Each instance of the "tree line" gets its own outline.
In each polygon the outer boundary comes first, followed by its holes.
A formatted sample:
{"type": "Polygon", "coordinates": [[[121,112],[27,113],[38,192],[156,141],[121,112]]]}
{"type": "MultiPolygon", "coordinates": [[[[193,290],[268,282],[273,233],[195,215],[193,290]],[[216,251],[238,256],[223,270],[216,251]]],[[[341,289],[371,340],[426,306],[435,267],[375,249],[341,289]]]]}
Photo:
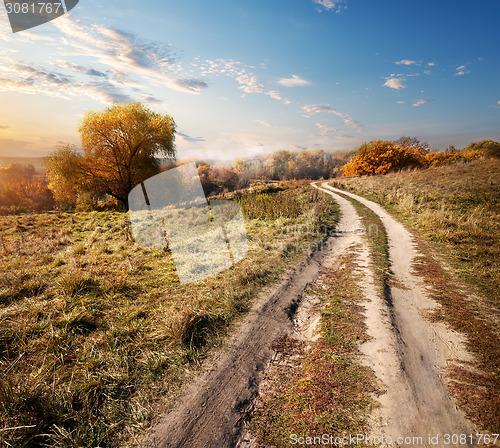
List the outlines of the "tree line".
{"type": "MultiPolygon", "coordinates": [[[[46,159],[46,176],[37,173],[33,166],[22,166],[16,163],[0,169],[0,214],[51,210],[57,207],[69,210],[110,209],[128,210],[128,195],[133,188],[148,178],[182,162],[176,162],[175,135],[175,123],[171,116],[153,112],[139,102],[112,106],[101,112],[89,112],[83,118],[79,130],[82,142],[82,151],[68,145],[54,149],[46,159]]],[[[483,157],[500,157],[500,143],[489,140],[473,143],[459,151],[452,146],[443,152],[429,150],[431,146],[415,137],[402,137],[395,141],[376,140],[362,144],[359,148],[349,151],[328,152],[321,149],[294,151],[282,150],[245,160],[240,158],[231,164],[219,165],[197,161],[198,173],[207,196],[248,187],[255,183],[261,182],[306,179],[314,180],[342,176],[375,175],[411,168],[427,168],[463,160],[471,160],[483,157]]]]}

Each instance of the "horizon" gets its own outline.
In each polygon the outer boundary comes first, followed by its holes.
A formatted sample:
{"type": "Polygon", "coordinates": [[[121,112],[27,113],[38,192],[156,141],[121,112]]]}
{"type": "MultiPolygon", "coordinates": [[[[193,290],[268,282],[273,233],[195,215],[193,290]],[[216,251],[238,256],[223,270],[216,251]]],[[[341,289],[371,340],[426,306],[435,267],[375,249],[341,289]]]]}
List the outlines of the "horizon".
{"type": "Polygon", "coordinates": [[[453,2],[453,8],[427,1],[409,5],[389,0],[380,5],[368,1],[332,0],[257,1],[247,5],[221,0],[216,8],[200,0],[194,0],[188,4],[153,1],[144,4],[83,1],[68,14],[49,23],[13,35],[4,7],[0,16],[0,105],[0,157],[42,157],[59,145],[70,144],[81,147],[77,128],[84,112],[104,109],[115,102],[141,101],[154,111],[171,115],[176,121],[178,158],[228,161],[286,149],[292,151],[320,149],[330,152],[351,150],[370,140],[395,140],[404,135],[416,136],[440,151],[451,145],[461,148],[476,140],[500,140],[500,64],[495,33],[500,4],[486,0],[473,5],[464,1],[453,2]]]}

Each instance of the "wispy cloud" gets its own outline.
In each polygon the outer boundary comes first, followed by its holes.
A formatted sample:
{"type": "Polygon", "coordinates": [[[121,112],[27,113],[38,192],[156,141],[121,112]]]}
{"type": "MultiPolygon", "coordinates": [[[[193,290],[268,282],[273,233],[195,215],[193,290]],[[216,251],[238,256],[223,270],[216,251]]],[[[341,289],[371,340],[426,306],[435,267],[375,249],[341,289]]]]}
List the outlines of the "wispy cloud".
{"type": "Polygon", "coordinates": [[[263,126],[268,127],[272,126],[268,123],[266,121],[257,119],[256,121],[255,119],[255,121],[263,126]]]}
{"type": "Polygon", "coordinates": [[[0,130],[5,130],[9,129],[9,126],[4,125],[0,125],[0,130]]]}
{"type": "Polygon", "coordinates": [[[26,64],[18,63],[6,57],[0,59],[0,90],[7,91],[15,91],[27,94],[42,94],[53,97],[68,99],[79,96],[87,96],[105,104],[109,104],[115,102],[127,102],[132,101],[131,97],[118,88],[111,82],[106,79],[88,82],[58,71],[51,71],[26,64]]]}
{"type": "Polygon", "coordinates": [[[467,69],[466,65],[461,65],[456,68],[456,75],[459,76],[465,75],[470,73],[470,70],[467,69]]]}
{"type": "Polygon", "coordinates": [[[395,64],[400,65],[405,65],[407,66],[414,65],[418,64],[417,61],[416,61],[405,59],[402,60],[397,62],[395,62],[395,64]]]}
{"type": "Polygon", "coordinates": [[[499,101],[494,105],[487,106],[490,108],[500,109],[500,101],[499,101]]]}
{"type": "Polygon", "coordinates": [[[202,137],[193,137],[188,135],[188,134],[177,131],[176,130],[176,135],[178,138],[179,136],[181,141],[192,143],[200,143],[205,142],[205,139],[202,137]]]}
{"type": "Polygon", "coordinates": [[[292,75],[291,78],[283,78],[278,81],[279,84],[284,86],[287,87],[299,87],[309,85],[311,85],[311,82],[306,80],[301,77],[297,75],[292,75]]]}
{"type": "Polygon", "coordinates": [[[304,115],[308,118],[310,114],[323,113],[327,113],[335,115],[343,119],[344,124],[355,129],[360,133],[361,133],[363,129],[362,125],[353,119],[347,114],[343,113],[332,107],[326,104],[319,104],[315,105],[307,105],[303,106],[303,110],[309,115],[304,115]]]}
{"type": "Polygon", "coordinates": [[[63,34],[63,41],[71,48],[77,51],[82,56],[89,58],[93,67],[97,62],[112,72],[126,73],[128,77],[135,77],[168,87],[170,89],[186,93],[196,94],[208,87],[206,82],[200,79],[194,79],[185,75],[185,71],[180,62],[170,47],[158,43],[141,41],[133,34],[103,26],[86,26],[79,23],[66,16],[51,23],[63,34]]]}
{"type": "Polygon", "coordinates": [[[386,81],[383,85],[384,86],[397,90],[407,87],[404,85],[404,78],[399,77],[399,75],[390,75],[392,76],[386,78],[385,77],[386,81]]]}
{"type": "Polygon", "coordinates": [[[315,123],[316,126],[321,130],[320,135],[324,137],[328,137],[331,133],[336,133],[338,129],[334,128],[330,128],[320,123],[315,123]]]}
{"type": "Polygon", "coordinates": [[[303,110],[307,112],[308,114],[319,113],[329,113],[342,117],[345,115],[343,113],[328,105],[324,104],[319,104],[317,105],[307,105],[303,106],[303,110]]]}
{"type": "Polygon", "coordinates": [[[419,99],[412,105],[415,107],[419,107],[423,105],[428,104],[430,101],[426,99],[419,99]]]}
{"type": "Polygon", "coordinates": [[[338,13],[340,13],[342,10],[347,8],[344,4],[344,0],[313,0],[313,1],[317,6],[318,4],[317,10],[320,12],[324,10],[331,11],[338,13]]]}
{"type": "Polygon", "coordinates": [[[400,104],[404,104],[407,102],[403,101],[398,101],[395,103],[400,104]]]}

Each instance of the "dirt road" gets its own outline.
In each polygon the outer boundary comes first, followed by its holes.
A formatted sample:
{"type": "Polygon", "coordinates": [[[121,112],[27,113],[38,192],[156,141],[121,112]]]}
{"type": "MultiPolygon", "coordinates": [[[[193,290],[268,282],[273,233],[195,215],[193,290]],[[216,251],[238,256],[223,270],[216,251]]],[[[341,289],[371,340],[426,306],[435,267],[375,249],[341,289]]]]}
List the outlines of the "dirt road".
{"type": "MultiPolygon", "coordinates": [[[[373,417],[372,432],[377,435],[412,437],[421,436],[425,442],[430,434],[472,434],[474,429],[448,396],[441,370],[453,359],[469,359],[460,336],[450,331],[443,324],[429,323],[421,314],[437,305],[425,296],[425,286],[412,274],[411,263],[416,254],[411,235],[378,205],[359,197],[349,194],[379,215],[387,230],[390,248],[391,266],[396,285],[387,289],[387,301],[376,295],[370,264],[369,250],[363,236],[361,221],[351,203],[337,194],[335,190],[323,183],[321,190],[335,197],[341,208],[341,217],[336,234],[324,240],[323,249],[307,259],[274,289],[264,294],[218,357],[211,362],[211,366],[185,390],[174,408],[163,416],[138,446],[147,447],[162,447],[219,448],[237,446],[242,426],[241,410],[257,395],[262,372],[273,355],[272,342],[282,334],[292,334],[303,329],[310,338],[314,333],[314,318],[307,324],[308,305],[300,302],[305,288],[319,276],[322,266],[332,265],[354,246],[358,248],[358,265],[364,279],[365,294],[366,322],[372,340],[361,347],[367,364],[371,366],[387,392],[379,398],[381,406],[373,417]]],[[[251,442],[243,443],[239,446],[251,446],[251,442]]]]}
{"type": "Polygon", "coordinates": [[[376,300],[366,304],[368,331],[373,339],[361,347],[368,362],[384,385],[387,392],[379,398],[381,406],[374,422],[374,427],[394,439],[398,437],[422,437],[425,443],[429,435],[439,435],[442,442],[445,434],[475,434],[475,428],[457,408],[447,391],[443,370],[450,363],[472,359],[465,349],[463,337],[446,327],[444,323],[431,322],[423,317],[425,313],[436,308],[437,304],[426,295],[424,283],[412,273],[412,264],[417,254],[411,234],[379,205],[354,194],[335,189],[323,182],[322,187],[339,201],[343,199],[334,193],[342,193],[356,200],[372,210],[379,216],[387,232],[389,247],[390,267],[393,278],[392,286],[386,288],[386,300],[384,304],[376,300]]]}

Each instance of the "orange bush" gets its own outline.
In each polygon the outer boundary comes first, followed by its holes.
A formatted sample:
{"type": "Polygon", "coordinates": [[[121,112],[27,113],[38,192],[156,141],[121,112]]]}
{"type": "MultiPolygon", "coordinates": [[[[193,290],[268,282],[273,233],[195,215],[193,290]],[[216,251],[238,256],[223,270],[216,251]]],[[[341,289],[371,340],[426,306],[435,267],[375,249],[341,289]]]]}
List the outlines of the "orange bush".
{"type": "Polygon", "coordinates": [[[423,166],[425,162],[424,156],[419,148],[400,146],[394,142],[377,140],[368,143],[364,143],[359,149],[354,157],[352,157],[348,163],[342,167],[343,176],[366,175],[384,174],[393,171],[398,171],[405,168],[423,166]]]}

